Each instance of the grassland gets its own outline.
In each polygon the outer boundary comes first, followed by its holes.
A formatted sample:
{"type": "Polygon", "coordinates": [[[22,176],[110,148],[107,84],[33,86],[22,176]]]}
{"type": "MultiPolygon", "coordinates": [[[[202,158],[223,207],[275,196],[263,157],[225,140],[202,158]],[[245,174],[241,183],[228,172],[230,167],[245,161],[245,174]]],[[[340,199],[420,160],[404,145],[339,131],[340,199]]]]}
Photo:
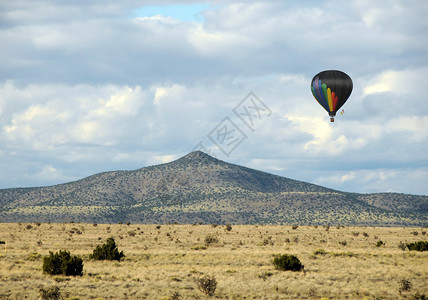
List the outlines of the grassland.
{"type": "Polygon", "coordinates": [[[232,230],[227,231],[225,226],[199,225],[161,225],[118,224],[42,223],[0,223],[0,240],[6,242],[6,252],[0,244],[0,299],[38,299],[40,288],[58,286],[63,295],[70,299],[206,299],[205,295],[197,289],[196,279],[204,274],[214,276],[219,281],[213,298],[222,299],[407,299],[417,293],[428,295],[428,253],[403,250],[398,247],[400,242],[406,243],[428,239],[425,228],[329,227],[300,226],[296,229],[286,226],[233,225],[232,230]],[[83,277],[50,276],[42,273],[42,258],[51,251],[55,252],[63,248],[84,259],[83,277]],[[89,260],[89,255],[96,246],[104,243],[108,237],[114,237],[119,249],[124,251],[126,257],[120,262],[89,260]],[[304,266],[304,271],[296,272],[275,270],[272,261],[275,254],[295,254],[304,266]],[[400,291],[400,282],[404,279],[411,283],[411,289],[400,291]],[[219,241],[206,247],[204,239],[208,236],[215,237],[219,241]],[[380,239],[385,245],[375,246],[380,239]]]}

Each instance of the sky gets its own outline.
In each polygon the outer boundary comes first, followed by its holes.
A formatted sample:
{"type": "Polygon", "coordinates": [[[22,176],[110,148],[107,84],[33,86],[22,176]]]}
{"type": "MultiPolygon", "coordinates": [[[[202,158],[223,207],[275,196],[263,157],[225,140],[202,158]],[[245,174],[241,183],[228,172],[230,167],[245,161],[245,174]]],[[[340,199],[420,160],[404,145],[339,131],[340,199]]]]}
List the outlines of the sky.
{"type": "Polygon", "coordinates": [[[428,195],[428,102],[426,89],[428,72],[428,2],[424,0],[274,1],[132,1],[14,1],[0,0],[0,188],[46,186],[77,180],[103,171],[130,170],[172,161],[194,150],[202,150],[222,160],[294,179],[310,182],[342,191],[363,193],[392,192],[428,195]],[[327,113],[311,95],[310,84],[313,76],[324,70],[341,70],[352,78],[354,90],[331,124],[327,113]]]}

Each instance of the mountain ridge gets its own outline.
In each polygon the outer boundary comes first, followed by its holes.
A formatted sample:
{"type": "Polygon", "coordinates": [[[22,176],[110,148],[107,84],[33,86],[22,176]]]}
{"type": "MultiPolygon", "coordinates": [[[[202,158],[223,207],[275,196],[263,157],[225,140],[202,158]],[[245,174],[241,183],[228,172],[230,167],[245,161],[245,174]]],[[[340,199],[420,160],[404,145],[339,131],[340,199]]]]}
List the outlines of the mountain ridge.
{"type": "Polygon", "coordinates": [[[392,226],[427,226],[428,196],[391,193],[360,194],[343,192],[317,185],[284,177],[222,161],[199,151],[195,151],[169,163],[145,167],[129,171],[114,171],[98,173],[76,181],[45,187],[0,189],[0,222],[48,221],[55,222],[70,221],[108,223],[122,222],[145,223],[166,223],[170,222],[189,223],[201,222],[205,223],[258,224],[284,224],[288,223],[325,225],[330,224],[392,226]]]}

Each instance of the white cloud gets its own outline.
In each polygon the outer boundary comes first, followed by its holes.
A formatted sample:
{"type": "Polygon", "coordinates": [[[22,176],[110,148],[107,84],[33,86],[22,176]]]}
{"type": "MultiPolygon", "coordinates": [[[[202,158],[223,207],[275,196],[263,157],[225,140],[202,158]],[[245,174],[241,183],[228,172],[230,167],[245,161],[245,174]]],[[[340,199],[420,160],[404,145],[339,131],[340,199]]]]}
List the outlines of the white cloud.
{"type": "MultiPolygon", "coordinates": [[[[428,28],[426,1],[391,0],[386,2],[329,0],[318,3],[299,1],[212,1],[204,5],[202,22],[190,22],[166,16],[136,17],[134,11],[141,3],[36,2],[3,3],[0,18],[0,49],[0,179],[2,187],[24,185],[51,183],[55,175],[65,180],[108,170],[134,168],[168,161],[192,150],[224,117],[231,117],[249,137],[228,158],[219,153],[219,158],[298,179],[307,180],[353,191],[391,190],[426,193],[428,106],[425,89],[428,67],[425,38],[428,28]],[[345,115],[338,114],[334,124],[330,124],[327,113],[313,99],[309,87],[312,76],[324,69],[339,69],[348,73],[354,81],[354,91],[344,107],[345,115]],[[233,113],[233,109],[252,90],[272,111],[272,115],[261,122],[254,132],[245,127],[233,113]]],[[[144,5],[170,5],[176,1],[145,1],[144,5]]]]}
{"type": "Polygon", "coordinates": [[[170,162],[179,158],[179,156],[175,154],[171,154],[169,155],[156,155],[150,158],[147,162],[150,165],[154,165],[166,163],[170,162]]]}
{"type": "Polygon", "coordinates": [[[315,182],[322,185],[326,185],[341,190],[345,190],[369,193],[382,191],[385,192],[401,192],[405,191],[414,193],[415,194],[424,194],[424,187],[417,183],[419,182],[428,176],[428,169],[424,166],[423,168],[407,169],[363,169],[351,171],[337,172],[325,171],[326,176],[318,177],[315,182]],[[358,187],[362,187],[357,190],[355,189],[358,187]],[[410,180],[405,180],[406,177],[410,180]]]}
{"type": "Polygon", "coordinates": [[[372,83],[364,88],[364,95],[368,95],[378,93],[391,92],[396,93],[402,96],[411,95],[418,95],[419,91],[424,88],[425,82],[425,77],[428,72],[427,66],[422,68],[411,69],[398,71],[396,70],[388,70],[383,72],[374,79],[372,83]]]}

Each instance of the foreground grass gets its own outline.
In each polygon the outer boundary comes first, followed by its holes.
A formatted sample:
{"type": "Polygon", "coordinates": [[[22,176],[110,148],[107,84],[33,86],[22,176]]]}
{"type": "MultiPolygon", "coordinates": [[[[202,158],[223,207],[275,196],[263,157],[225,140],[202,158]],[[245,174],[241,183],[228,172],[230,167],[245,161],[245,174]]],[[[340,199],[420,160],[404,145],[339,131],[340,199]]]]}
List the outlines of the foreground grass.
{"type": "Polygon", "coordinates": [[[226,231],[226,226],[196,225],[141,225],[76,224],[72,223],[58,224],[0,224],[0,240],[6,241],[7,251],[0,247],[0,299],[38,299],[40,287],[58,286],[64,295],[71,299],[173,299],[174,295],[180,299],[205,299],[205,295],[198,290],[195,280],[202,275],[216,276],[218,286],[213,298],[227,299],[404,299],[418,292],[426,295],[428,291],[428,253],[403,250],[398,247],[399,242],[406,243],[428,239],[424,229],[412,228],[330,227],[328,231],[323,227],[299,226],[296,230],[289,226],[232,226],[232,231],[226,231]],[[61,249],[68,250],[84,259],[83,277],[50,276],[42,273],[42,257],[61,249]],[[121,262],[101,261],[90,261],[89,256],[95,247],[105,242],[108,237],[114,237],[119,248],[127,255],[121,262]],[[303,272],[276,271],[271,262],[275,254],[295,254],[305,267],[303,272]],[[403,278],[411,283],[411,290],[399,291],[400,283],[403,278]],[[216,237],[218,242],[205,247],[206,235],[216,237]],[[380,239],[385,245],[375,246],[380,239]]]}

